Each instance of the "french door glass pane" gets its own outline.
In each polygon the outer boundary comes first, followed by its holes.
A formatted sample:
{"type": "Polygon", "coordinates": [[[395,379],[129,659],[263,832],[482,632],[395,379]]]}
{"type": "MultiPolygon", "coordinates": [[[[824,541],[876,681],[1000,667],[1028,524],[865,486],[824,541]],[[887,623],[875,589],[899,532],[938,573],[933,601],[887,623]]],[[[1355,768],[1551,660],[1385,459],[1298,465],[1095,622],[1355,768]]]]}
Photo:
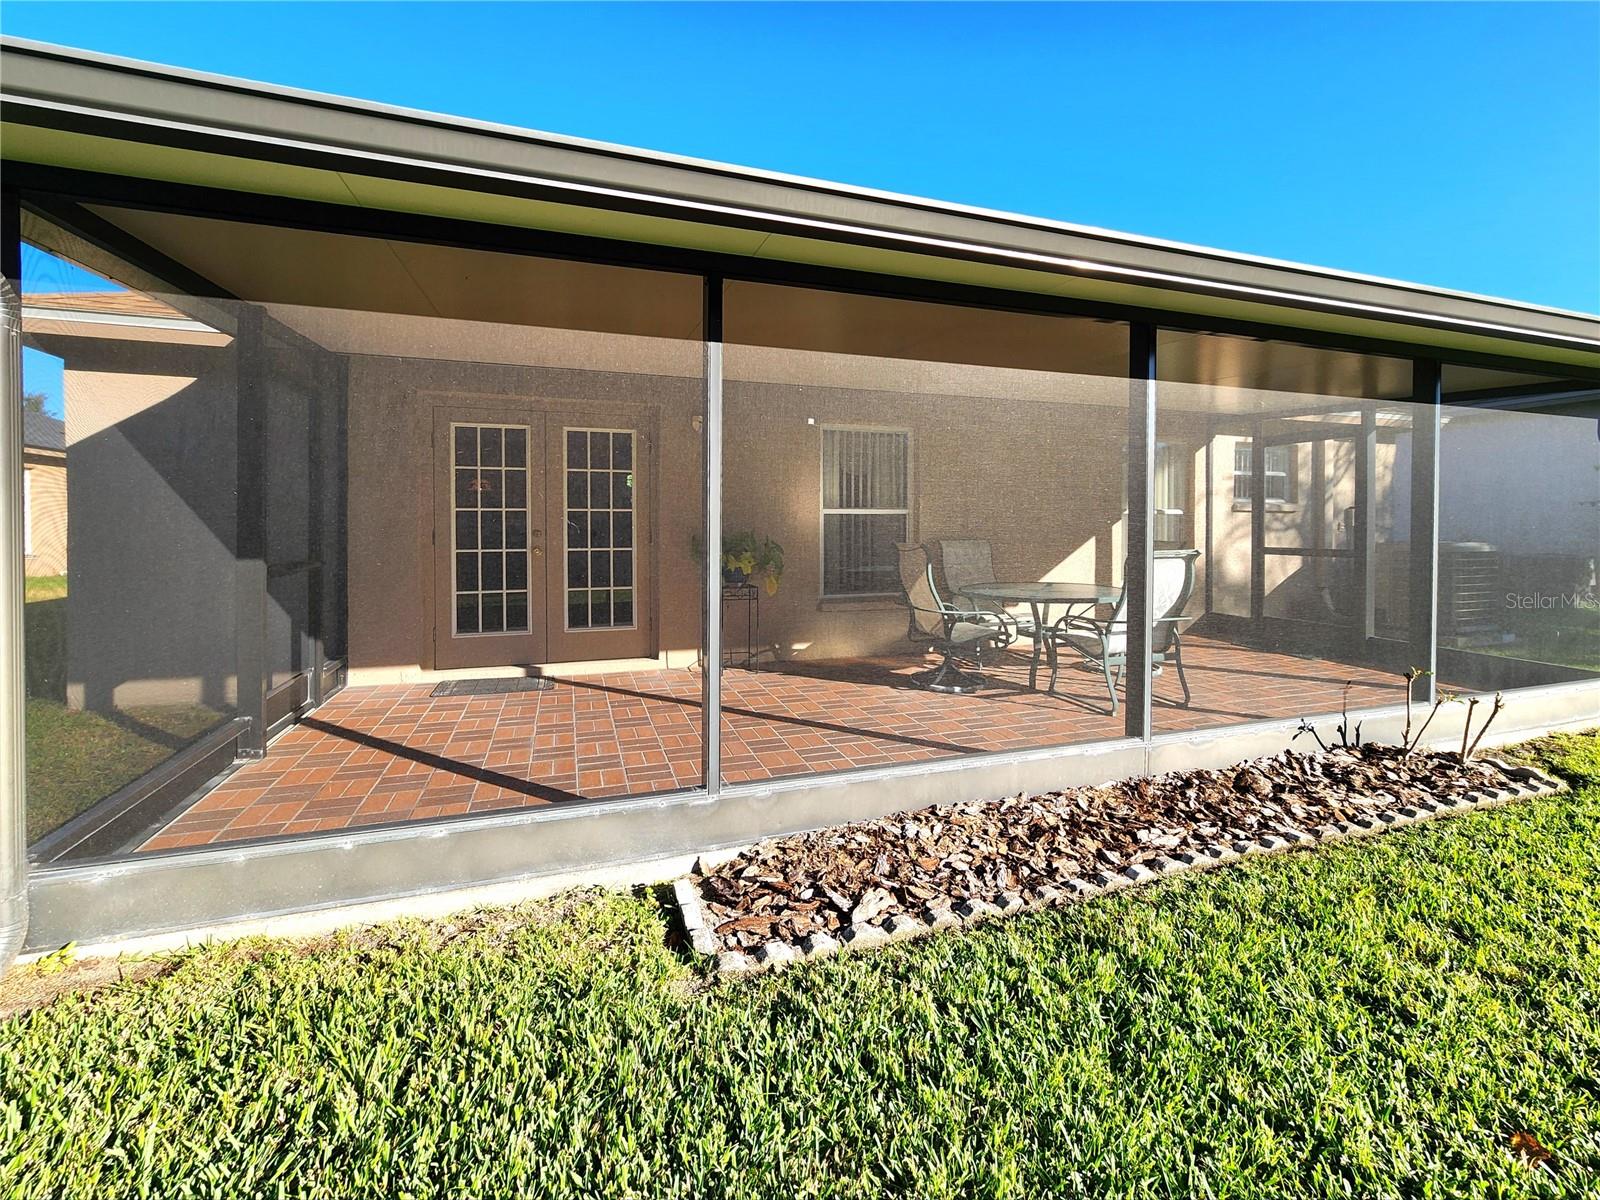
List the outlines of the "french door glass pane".
{"type": "Polygon", "coordinates": [[[567,628],[572,629],[629,628],[634,622],[631,590],[622,590],[632,582],[635,550],[633,516],[635,437],[634,431],[568,429],[564,437],[565,451],[567,628]]]}
{"type": "Polygon", "coordinates": [[[527,633],[529,614],[527,428],[519,426],[457,425],[453,429],[456,633],[527,633]]]}

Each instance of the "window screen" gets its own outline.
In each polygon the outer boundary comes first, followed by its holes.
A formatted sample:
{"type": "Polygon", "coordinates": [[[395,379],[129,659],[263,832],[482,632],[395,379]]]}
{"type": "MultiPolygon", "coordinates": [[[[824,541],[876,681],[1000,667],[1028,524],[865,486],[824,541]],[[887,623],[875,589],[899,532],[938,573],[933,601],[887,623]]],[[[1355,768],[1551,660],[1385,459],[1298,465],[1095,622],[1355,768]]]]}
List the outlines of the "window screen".
{"type": "Polygon", "coordinates": [[[825,427],[822,444],[823,595],[830,596],[883,594],[896,592],[898,578],[895,545],[908,536],[908,432],[825,427]]]}

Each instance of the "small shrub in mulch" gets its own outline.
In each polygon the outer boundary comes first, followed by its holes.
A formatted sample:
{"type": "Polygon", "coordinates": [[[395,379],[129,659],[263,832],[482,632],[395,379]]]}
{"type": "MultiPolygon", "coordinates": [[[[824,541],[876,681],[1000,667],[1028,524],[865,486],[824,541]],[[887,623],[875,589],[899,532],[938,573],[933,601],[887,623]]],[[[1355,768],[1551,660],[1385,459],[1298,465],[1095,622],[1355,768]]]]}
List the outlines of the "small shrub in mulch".
{"type": "Polygon", "coordinates": [[[1220,770],[1196,770],[1035,795],[924,809],[767,842],[693,878],[720,950],[750,951],[774,941],[795,945],[806,938],[901,915],[924,922],[964,903],[1001,904],[1005,896],[1038,902],[1075,880],[1127,871],[1132,867],[1276,837],[1292,842],[1312,841],[1327,826],[1372,820],[1428,802],[1448,804],[1507,785],[1509,776],[1498,764],[1441,753],[1368,743],[1316,753],[1287,752],[1220,770]]]}

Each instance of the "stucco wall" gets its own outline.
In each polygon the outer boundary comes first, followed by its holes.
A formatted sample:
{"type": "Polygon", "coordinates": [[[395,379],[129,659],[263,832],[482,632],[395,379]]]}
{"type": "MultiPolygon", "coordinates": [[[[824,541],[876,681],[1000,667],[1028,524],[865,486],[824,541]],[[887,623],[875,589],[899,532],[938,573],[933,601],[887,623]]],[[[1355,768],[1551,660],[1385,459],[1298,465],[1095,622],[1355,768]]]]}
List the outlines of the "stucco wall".
{"type": "Polygon", "coordinates": [[[28,576],[53,576],[65,574],[67,565],[68,507],[65,460],[59,453],[36,453],[29,450],[23,455],[28,501],[28,552],[25,557],[25,571],[28,576]]]}
{"type": "Polygon", "coordinates": [[[74,339],[63,378],[67,455],[67,698],[70,706],[101,710],[146,704],[200,703],[220,709],[235,703],[234,561],[236,420],[233,349],[74,339]]]}
{"type": "Polygon", "coordinates": [[[1451,410],[1441,433],[1439,534],[1442,541],[1486,542],[1498,546],[1506,556],[1566,555],[1593,558],[1600,552],[1600,444],[1594,419],[1544,414],[1451,410]]]}
{"type": "MultiPolygon", "coordinates": [[[[828,425],[905,429],[910,435],[909,539],[987,538],[998,578],[1120,581],[1125,550],[1126,384],[1078,379],[1070,402],[730,380],[724,402],[724,523],[783,543],[788,567],[778,594],[762,597],[758,645],[780,659],[855,656],[905,649],[906,612],[895,598],[825,599],[821,596],[821,429],[828,425]]],[[[118,704],[182,698],[231,704],[234,414],[232,352],[214,349],[107,345],[89,356],[83,346],[68,374],[72,608],[71,692],[77,704],[115,695],[118,704]]],[[[676,666],[694,660],[700,640],[699,571],[688,550],[701,524],[701,382],[681,375],[451,362],[357,355],[348,358],[348,658],[355,683],[419,677],[434,667],[434,410],[438,405],[480,404],[558,413],[564,404],[646,416],[657,437],[653,458],[655,626],[648,655],[676,666]]],[[[1202,547],[1199,588],[1210,572],[1217,611],[1249,613],[1249,512],[1232,501],[1233,437],[1215,437],[1206,475],[1208,422],[1203,415],[1169,411],[1158,432],[1187,466],[1182,543],[1202,547]]],[[[1299,446],[1295,502],[1269,515],[1269,545],[1332,545],[1355,492],[1349,443],[1330,443],[1315,487],[1311,446],[1299,446]]],[[[1329,563],[1268,557],[1269,611],[1300,611],[1315,602],[1329,563]]],[[[1393,538],[1394,445],[1379,449],[1380,531],[1393,538]]],[[[742,616],[729,612],[730,636],[742,642],[742,616]]]]}
{"type": "Polygon", "coordinates": [[[781,542],[787,567],[777,596],[761,598],[761,643],[781,658],[830,658],[894,650],[906,646],[907,612],[895,598],[824,600],[821,595],[821,428],[826,425],[898,428],[910,432],[909,540],[922,543],[951,538],[988,538],[997,576],[1003,580],[1119,580],[1124,553],[1123,484],[1127,422],[1124,385],[1107,385],[1102,406],[751,383],[729,383],[724,402],[724,524],[729,532],[745,529],[781,542]]]}
{"type": "MultiPolygon", "coordinates": [[[[1126,432],[1125,385],[1106,380],[1103,406],[729,381],[724,404],[724,524],[727,532],[749,529],[784,545],[787,571],[776,596],[761,596],[759,644],[783,659],[853,656],[905,648],[906,612],[895,598],[821,599],[821,426],[831,424],[904,428],[911,433],[910,539],[988,538],[998,576],[1011,579],[1120,580],[1126,540],[1122,498],[1126,432]]],[[[678,377],[357,357],[350,362],[350,663],[355,681],[418,677],[431,666],[433,634],[432,411],[435,404],[600,402],[644,406],[657,413],[658,658],[677,664],[691,660],[700,639],[698,567],[685,552],[701,524],[700,381],[678,377]]],[[[727,614],[730,637],[743,647],[742,609],[727,614]]]]}

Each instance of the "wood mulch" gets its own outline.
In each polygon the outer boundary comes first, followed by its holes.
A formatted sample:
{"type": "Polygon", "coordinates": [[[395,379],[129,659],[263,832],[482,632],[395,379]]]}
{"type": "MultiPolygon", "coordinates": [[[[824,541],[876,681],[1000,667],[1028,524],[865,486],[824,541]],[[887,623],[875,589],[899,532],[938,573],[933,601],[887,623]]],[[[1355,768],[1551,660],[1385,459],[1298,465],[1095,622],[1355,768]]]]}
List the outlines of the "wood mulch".
{"type": "Polygon", "coordinates": [[[1426,800],[1447,803],[1508,782],[1500,768],[1477,759],[1464,764],[1457,754],[1368,745],[1319,753],[1287,752],[1220,770],[1196,770],[1035,795],[924,809],[767,842],[694,878],[719,949],[749,951],[774,940],[796,946],[805,937],[901,914],[922,920],[967,901],[995,904],[1008,894],[1030,899],[1070,881],[1271,835],[1306,842],[1320,826],[1367,819],[1426,800]]]}

